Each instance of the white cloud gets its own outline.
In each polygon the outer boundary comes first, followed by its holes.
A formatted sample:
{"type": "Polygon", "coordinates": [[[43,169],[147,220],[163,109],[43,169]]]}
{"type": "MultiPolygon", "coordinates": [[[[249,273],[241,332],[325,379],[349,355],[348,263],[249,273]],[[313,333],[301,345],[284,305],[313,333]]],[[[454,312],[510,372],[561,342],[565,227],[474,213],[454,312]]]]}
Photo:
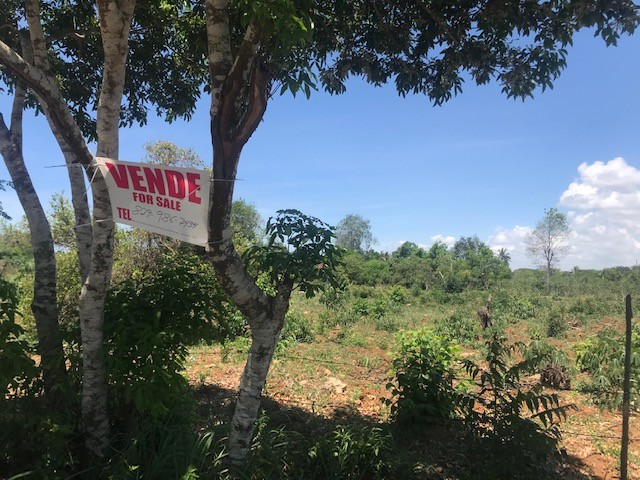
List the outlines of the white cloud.
{"type": "Polygon", "coordinates": [[[525,251],[524,240],[526,236],[532,229],[527,226],[516,226],[512,229],[508,229],[500,228],[496,234],[489,237],[487,243],[495,253],[504,248],[509,254],[511,258],[511,268],[521,268],[529,266],[529,262],[526,256],[525,251]]]}
{"type": "Polygon", "coordinates": [[[441,242],[447,245],[448,248],[450,248],[455,244],[456,240],[456,238],[452,236],[447,236],[440,234],[438,234],[431,237],[431,244],[426,248],[428,248],[432,245],[437,242],[441,242]]]}
{"type": "MultiPolygon", "coordinates": [[[[570,241],[570,252],[561,263],[561,268],[568,269],[577,266],[584,268],[602,268],[619,265],[634,265],[640,258],[640,170],[626,163],[624,159],[619,157],[607,162],[582,163],[578,168],[578,178],[568,186],[559,198],[559,206],[568,208],[567,217],[574,234],[570,241]]],[[[525,257],[524,237],[531,227],[518,227],[508,230],[501,230],[487,241],[494,249],[507,248],[513,257],[512,266],[516,268],[533,264],[525,257]]]]}

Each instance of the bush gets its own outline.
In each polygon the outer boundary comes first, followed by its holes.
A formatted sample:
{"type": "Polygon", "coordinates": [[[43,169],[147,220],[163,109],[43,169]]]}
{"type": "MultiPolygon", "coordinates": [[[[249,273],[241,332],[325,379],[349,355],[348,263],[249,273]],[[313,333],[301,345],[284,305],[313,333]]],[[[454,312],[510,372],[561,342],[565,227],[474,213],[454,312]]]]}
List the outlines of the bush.
{"type": "Polygon", "coordinates": [[[282,349],[296,343],[311,343],[315,337],[313,332],[311,323],[304,315],[299,312],[294,310],[289,310],[286,315],[283,328],[281,332],[277,348],[282,349]]]}
{"type": "Polygon", "coordinates": [[[353,304],[351,309],[355,317],[366,317],[370,314],[370,309],[369,302],[362,298],[356,298],[353,304]]]}
{"type": "Polygon", "coordinates": [[[540,373],[542,369],[551,364],[560,366],[572,372],[574,369],[573,365],[565,352],[552,345],[546,340],[535,340],[526,345],[522,346],[521,353],[526,361],[526,365],[531,368],[530,373],[540,373]]]}
{"type": "Polygon", "coordinates": [[[375,328],[379,331],[383,331],[391,333],[398,331],[399,327],[398,326],[398,322],[395,318],[391,317],[382,317],[374,319],[375,328]]]}
{"type": "Polygon", "coordinates": [[[455,411],[456,392],[453,386],[454,371],[452,366],[458,357],[459,349],[450,339],[440,336],[429,330],[403,331],[398,338],[398,344],[393,362],[394,377],[392,382],[387,384],[387,389],[391,390],[392,399],[385,402],[391,406],[391,414],[400,422],[413,422],[428,423],[452,417],[455,411]]]}
{"type": "Polygon", "coordinates": [[[509,360],[522,346],[518,344],[506,346],[504,337],[494,334],[487,344],[486,367],[482,367],[468,359],[463,360],[465,369],[476,386],[471,394],[460,394],[458,402],[477,447],[473,452],[483,464],[476,478],[556,478],[557,474],[551,467],[554,463],[550,461],[556,453],[560,436],[557,422],[565,417],[572,405],[560,406],[558,396],[554,394],[545,394],[539,385],[527,389],[520,384],[520,377],[534,368],[534,362],[527,360],[513,363],[509,360]]]}
{"type": "Polygon", "coordinates": [[[582,298],[574,301],[568,308],[568,312],[582,321],[586,321],[587,319],[596,318],[609,312],[606,304],[596,298],[582,298]]]}
{"type": "Polygon", "coordinates": [[[105,333],[109,382],[113,389],[121,411],[128,411],[122,421],[129,422],[128,414],[160,418],[174,410],[177,405],[183,406],[188,384],[182,373],[188,351],[188,345],[204,340],[212,340],[226,336],[225,323],[232,313],[210,271],[198,259],[182,256],[178,258],[166,257],[158,273],[141,276],[136,280],[128,280],[117,285],[109,292],[105,309],[105,333]]]}
{"type": "Polygon", "coordinates": [[[109,466],[110,478],[126,480],[143,479],[167,479],[194,480],[202,478],[231,479],[223,463],[226,457],[224,427],[205,433],[197,433],[193,426],[184,422],[179,415],[176,419],[169,419],[163,425],[151,422],[142,424],[133,438],[127,438],[124,446],[114,445],[119,448],[118,455],[113,456],[109,466]]]}
{"type": "Polygon", "coordinates": [[[503,294],[497,294],[495,297],[493,306],[497,315],[503,316],[510,321],[525,320],[534,318],[536,313],[536,307],[533,301],[528,297],[522,294],[516,293],[511,293],[507,295],[503,294]]]}
{"type": "Polygon", "coordinates": [[[563,309],[557,309],[553,308],[549,313],[545,321],[546,331],[546,336],[555,338],[559,337],[563,337],[568,329],[568,322],[566,316],[566,314],[563,309]]]}
{"type": "MultiPolygon", "coordinates": [[[[577,364],[579,369],[590,374],[591,380],[582,384],[581,388],[591,394],[591,398],[594,403],[604,408],[615,409],[620,407],[622,400],[622,390],[624,370],[624,335],[610,329],[605,329],[586,341],[576,344],[577,364]]],[[[634,323],[632,333],[631,380],[631,408],[640,412],[640,325],[634,323]]]]}
{"type": "MultiPolygon", "coordinates": [[[[70,443],[77,432],[77,416],[65,415],[61,408],[53,408],[47,397],[42,395],[40,371],[32,359],[33,350],[24,338],[24,330],[16,323],[18,299],[17,288],[12,284],[0,279],[0,472],[8,478],[12,475],[29,470],[31,475],[38,478],[53,478],[66,477],[75,460],[70,443]]],[[[73,401],[73,395],[67,395],[65,400],[73,401]]]]}
{"type": "Polygon", "coordinates": [[[256,480],[281,478],[319,480],[368,479],[409,479],[412,475],[398,459],[398,454],[393,437],[378,427],[339,426],[329,433],[316,440],[310,440],[299,433],[288,431],[283,427],[267,429],[268,419],[264,414],[258,421],[257,430],[253,445],[251,461],[243,477],[256,480]]]}
{"type": "Polygon", "coordinates": [[[407,301],[408,295],[408,291],[405,287],[397,285],[391,288],[387,294],[388,299],[393,305],[398,306],[404,305],[407,301]]]}
{"type": "Polygon", "coordinates": [[[464,343],[472,341],[479,335],[480,331],[479,323],[467,315],[465,315],[460,312],[455,312],[447,319],[440,320],[436,323],[435,330],[438,334],[461,343],[464,343]]]}
{"type": "Polygon", "coordinates": [[[397,455],[393,438],[377,427],[368,427],[360,428],[348,426],[338,426],[329,437],[322,438],[311,447],[308,453],[309,461],[304,478],[317,479],[360,479],[364,478],[377,479],[389,478],[397,455]]]}
{"type": "Polygon", "coordinates": [[[29,386],[31,381],[38,373],[30,354],[28,343],[23,339],[24,331],[21,326],[16,323],[18,298],[17,289],[13,284],[0,279],[0,390],[2,394],[0,402],[8,395],[16,397],[22,394],[29,386]]]}
{"type": "Polygon", "coordinates": [[[389,301],[385,296],[381,295],[376,295],[373,300],[373,304],[369,308],[369,314],[375,319],[380,319],[386,316],[389,311],[389,301]]]}

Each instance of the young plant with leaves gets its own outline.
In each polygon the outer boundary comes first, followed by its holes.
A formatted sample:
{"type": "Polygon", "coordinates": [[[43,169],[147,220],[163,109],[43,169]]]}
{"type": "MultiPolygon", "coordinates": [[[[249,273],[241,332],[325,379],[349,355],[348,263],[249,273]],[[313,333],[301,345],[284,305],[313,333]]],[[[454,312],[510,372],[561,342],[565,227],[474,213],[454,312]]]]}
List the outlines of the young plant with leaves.
{"type": "MultiPolygon", "coordinates": [[[[336,268],[340,258],[340,249],[333,244],[333,233],[330,227],[318,219],[292,209],[278,211],[277,217],[267,222],[266,233],[268,240],[266,245],[255,245],[247,250],[244,256],[248,272],[267,274],[273,296],[262,293],[266,308],[258,317],[248,316],[256,312],[240,307],[251,329],[251,347],[241,382],[238,401],[232,422],[230,437],[230,458],[240,464],[250,447],[254,424],[260,407],[260,397],[279,337],[284,324],[292,292],[297,289],[310,297],[330,286],[335,288],[341,285],[336,268]]],[[[234,292],[234,300],[243,292],[234,292]]],[[[252,278],[253,286],[257,287],[252,278]]]]}
{"type": "Polygon", "coordinates": [[[565,418],[574,405],[561,405],[557,394],[545,393],[540,385],[526,387],[520,382],[523,376],[534,369],[539,360],[535,355],[512,363],[513,355],[524,347],[521,343],[507,345],[505,337],[495,334],[486,343],[487,352],[485,357],[486,367],[468,359],[463,360],[464,368],[476,387],[459,396],[459,405],[472,434],[478,443],[479,451],[501,460],[488,462],[486,478],[509,478],[516,472],[522,478],[540,478],[550,457],[556,453],[560,432],[557,423],[565,418]]]}
{"type": "MultiPolygon", "coordinates": [[[[590,374],[591,379],[582,384],[582,388],[591,395],[592,402],[604,408],[613,409],[619,408],[622,402],[622,388],[623,384],[625,351],[624,346],[624,336],[610,328],[601,331],[594,336],[576,345],[577,363],[579,369],[590,374]]],[[[630,391],[630,404],[632,410],[640,411],[640,325],[634,323],[632,331],[630,391]]]]}

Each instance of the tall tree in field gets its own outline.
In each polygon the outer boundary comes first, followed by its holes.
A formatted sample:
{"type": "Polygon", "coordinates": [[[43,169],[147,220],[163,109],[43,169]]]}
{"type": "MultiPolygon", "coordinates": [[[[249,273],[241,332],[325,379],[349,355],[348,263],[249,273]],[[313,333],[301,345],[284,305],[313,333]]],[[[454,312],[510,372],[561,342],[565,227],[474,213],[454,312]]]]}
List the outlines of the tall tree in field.
{"type": "MultiPolygon", "coordinates": [[[[52,0],[48,1],[28,0],[21,2],[6,0],[0,9],[3,25],[0,31],[0,62],[4,81],[11,85],[25,84],[36,99],[38,108],[42,109],[70,167],[70,176],[81,164],[92,180],[93,220],[86,213],[86,222],[77,219],[78,223],[92,224],[83,240],[78,238],[83,285],[80,302],[83,367],[82,415],[88,448],[98,455],[103,455],[108,442],[107,389],[103,345],[104,302],[113,260],[113,224],[108,192],[99,171],[95,169],[92,154],[87,147],[87,139],[97,139],[97,155],[118,159],[118,130],[120,125],[144,121],[149,103],[153,104],[171,120],[192,110],[203,77],[198,66],[177,64],[176,60],[190,39],[191,30],[183,27],[180,39],[167,31],[178,27],[177,13],[185,7],[183,2],[140,1],[138,7],[138,16],[133,20],[135,0],[99,0],[95,3],[82,1],[52,0]],[[33,54],[33,61],[22,55],[17,40],[24,31],[27,35],[33,54]],[[125,76],[126,67],[134,71],[136,75],[125,76]],[[129,44],[131,37],[133,48],[129,57],[129,44]]],[[[73,206],[83,198],[83,193],[75,190],[72,182],[73,206]]]]}
{"type": "Polygon", "coordinates": [[[566,215],[553,208],[545,210],[545,215],[537,224],[534,230],[527,235],[525,239],[526,249],[527,254],[545,273],[547,292],[550,290],[550,279],[553,268],[557,266],[562,257],[566,255],[570,248],[567,242],[573,234],[569,226],[566,215]]]}
{"type": "MultiPolygon", "coordinates": [[[[241,463],[249,451],[253,429],[260,405],[260,397],[289,302],[292,288],[291,278],[284,271],[276,283],[276,297],[268,296],[247,272],[234,246],[231,224],[231,209],[235,180],[242,149],[262,121],[269,99],[276,90],[311,93],[314,73],[318,71],[320,84],[329,92],[340,93],[346,91],[345,81],[352,74],[376,85],[392,81],[400,94],[423,93],[438,105],[461,91],[464,77],[482,85],[496,79],[508,97],[531,97],[537,87],[549,88],[565,66],[566,47],[577,29],[590,26],[611,45],[621,33],[632,32],[638,24],[637,6],[630,0],[609,0],[594,2],[588,0],[503,2],[466,0],[452,2],[357,0],[312,1],[308,0],[206,0],[206,15],[214,185],[211,194],[209,222],[209,252],[220,282],[245,316],[251,331],[252,344],[242,378],[229,437],[229,455],[232,463],[241,463]]],[[[402,165],[394,161],[388,165],[389,172],[402,172],[402,165]]]]}
{"type": "Polygon", "coordinates": [[[339,222],[336,228],[336,242],[338,246],[351,249],[362,253],[370,248],[374,240],[371,230],[370,221],[358,214],[348,214],[339,222]]]}

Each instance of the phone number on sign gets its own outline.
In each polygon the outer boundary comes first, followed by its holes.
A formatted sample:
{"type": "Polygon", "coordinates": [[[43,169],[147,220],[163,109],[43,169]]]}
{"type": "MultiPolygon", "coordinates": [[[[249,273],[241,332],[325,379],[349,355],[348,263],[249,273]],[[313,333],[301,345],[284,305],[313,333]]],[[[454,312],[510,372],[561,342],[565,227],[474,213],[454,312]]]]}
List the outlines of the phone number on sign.
{"type": "Polygon", "coordinates": [[[165,224],[170,224],[187,229],[192,229],[198,226],[200,223],[186,219],[178,215],[174,215],[161,210],[155,210],[137,204],[132,211],[133,216],[143,217],[149,219],[155,218],[158,224],[167,223],[165,224]]]}

